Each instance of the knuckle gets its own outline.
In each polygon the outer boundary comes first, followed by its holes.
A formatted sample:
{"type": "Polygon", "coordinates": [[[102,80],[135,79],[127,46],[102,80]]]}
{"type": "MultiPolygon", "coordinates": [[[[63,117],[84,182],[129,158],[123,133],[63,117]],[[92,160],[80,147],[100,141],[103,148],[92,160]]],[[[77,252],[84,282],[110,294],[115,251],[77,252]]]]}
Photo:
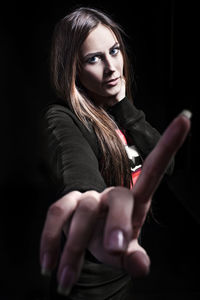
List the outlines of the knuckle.
{"type": "Polygon", "coordinates": [[[57,203],[54,203],[49,207],[48,212],[48,216],[57,217],[61,217],[63,213],[63,210],[61,206],[57,203]]]}
{"type": "Polygon", "coordinates": [[[83,203],[83,202],[79,205],[79,209],[78,207],[80,213],[89,215],[92,214],[96,213],[98,211],[97,206],[93,201],[90,201],[86,202],[83,203]]]}
{"type": "Polygon", "coordinates": [[[127,188],[123,187],[117,187],[115,188],[114,188],[109,191],[108,191],[107,195],[107,199],[112,202],[113,201],[115,201],[119,199],[126,199],[130,197],[131,196],[132,198],[132,193],[127,188]]]}
{"type": "Polygon", "coordinates": [[[91,195],[87,196],[86,198],[82,199],[83,200],[79,202],[79,211],[85,214],[91,214],[97,212],[99,207],[99,201],[95,196],[91,195]]]}
{"type": "Polygon", "coordinates": [[[89,190],[91,191],[88,191],[83,194],[82,193],[82,197],[91,196],[97,198],[99,197],[99,193],[94,190],[89,190]]]}

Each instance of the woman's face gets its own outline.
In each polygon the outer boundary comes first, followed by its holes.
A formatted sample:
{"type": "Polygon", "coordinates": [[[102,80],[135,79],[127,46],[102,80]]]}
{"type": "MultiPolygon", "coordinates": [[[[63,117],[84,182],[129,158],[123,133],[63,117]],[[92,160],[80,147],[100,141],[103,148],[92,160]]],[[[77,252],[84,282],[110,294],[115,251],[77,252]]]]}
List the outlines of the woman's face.
{"type": "Polygon", "coordinates": [[[82,45],[80,50],[81,66],[79,73],[79,79],[82,85],[86,88],[88,92],[98,104],[104,104],[109,98],[113,98],[120,92],[122,83],[123,75],[123,58],[117,38],[111,30],[105,26],[100,24],[93,30],[92,30],[82,45]]]}

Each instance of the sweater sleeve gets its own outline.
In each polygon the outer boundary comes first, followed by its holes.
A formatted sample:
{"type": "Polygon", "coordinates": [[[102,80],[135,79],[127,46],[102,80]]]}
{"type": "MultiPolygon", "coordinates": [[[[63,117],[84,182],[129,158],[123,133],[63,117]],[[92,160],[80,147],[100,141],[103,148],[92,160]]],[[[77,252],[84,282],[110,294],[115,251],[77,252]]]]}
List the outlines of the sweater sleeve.
{"type": "MultiPolygon", "coordinates": [[[[129,101],[127,97],[125,98],[110,108],[109,111],[121,128],[125,129],[127,134],[133,141],[136,146],[140,152],[141,156],[145,159],[155,146],[160,138],[160,133],[146,121],[144,112],[138,109],[129,101]]],[[[167,173],[172,174],[174,163],[174,159],[168,166],[167,173]]]]}
{"type": "Polygon", "coordinates": [[[95,190],[99,192],[103,191],[106,187],[106,185],[99,170],[99,164],[98,159],[87,140],[84,136],[80,129],[65,109],[54,106],[51,106],[46,112],[43,118],[43,124],[42,128],[43,132],[43,154],[44,162],[51,178],[54,183],[57,196],[58,198],[69,192],[75,190],[83,192],[89,190],[95,190]]]}

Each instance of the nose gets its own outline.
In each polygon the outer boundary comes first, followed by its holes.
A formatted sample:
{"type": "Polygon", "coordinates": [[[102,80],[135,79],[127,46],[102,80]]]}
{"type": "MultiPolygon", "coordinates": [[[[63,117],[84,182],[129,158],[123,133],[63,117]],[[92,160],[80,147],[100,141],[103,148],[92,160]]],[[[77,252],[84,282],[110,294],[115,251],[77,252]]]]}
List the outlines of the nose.
{"type": "Polygon", "coordinates": [[[112,74],[114,71],[115,73],[115,68],[113,59],[111,58],[113,57],[106,57],[104,61],[104,73],[105,75],[112,74]]]}

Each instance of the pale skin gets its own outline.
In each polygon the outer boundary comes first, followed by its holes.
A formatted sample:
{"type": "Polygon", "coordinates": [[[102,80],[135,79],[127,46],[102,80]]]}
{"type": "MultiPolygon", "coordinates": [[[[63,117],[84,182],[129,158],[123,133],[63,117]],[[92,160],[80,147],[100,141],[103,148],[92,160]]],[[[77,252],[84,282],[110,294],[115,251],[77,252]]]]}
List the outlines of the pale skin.
{"type": "Polygon", "coordinates": [[[123,72],[123,59],[122,54],[120,50],[120,46],[113,32],[105,26],[100,24],[90,33],[82,45],[80,53],[82,62],[82,67],[79,73],[79,78],[81,82],[97,105],[112,105],[118,101],[122,100],[125,96],[125,88],[123,72]]]}
{"type": "MultiPolygon", "coordinates": [[[[59,267],[57,276],[59,285],[58,291],[66,296],[79,278],[83,262],[85,250],[89,249],[95,257],[103,263],[126,270],[133,277],[143,276],[149,272],[150,260],[147,253],[138,243],[138,237],[150,207],[153,195],[171,159],[176,153],[184,141],[190,129],[189,113],[184,112],[174,119],[164,133],[156,146],[144,162],[141,174],[135,186],[130,190],[123,187],[114,187],[108,188],[101,193],[90,191],[83,193],[76,191],[67,194],[50,206],[48,211],[41,238],[40,253],[42,272],[46,274],[52,271],[58,262],[59,267]],[[59,249],[61,234],[64,230],[67,238],[61,257],[59,255],[59,249]]],[[[97,105],[111,105],[123,99],[125,95],[125,82],[123,76],[123,59],[114,34],[106,26],[98,25],[89,35],[81,47],[82,67],[79,74],[81,82],[92,96],[97,105]]]]}

